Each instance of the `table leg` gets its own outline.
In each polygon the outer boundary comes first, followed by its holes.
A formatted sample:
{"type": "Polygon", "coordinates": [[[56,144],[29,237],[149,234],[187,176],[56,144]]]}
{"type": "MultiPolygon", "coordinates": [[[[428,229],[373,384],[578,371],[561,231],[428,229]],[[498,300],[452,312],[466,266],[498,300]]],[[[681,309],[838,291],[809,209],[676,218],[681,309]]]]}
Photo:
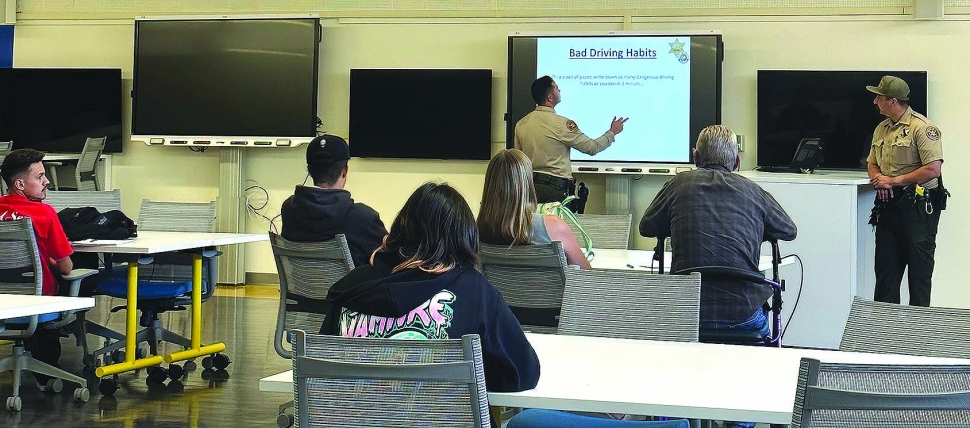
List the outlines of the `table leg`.
{"type": "Polygon", "coordinates": [[[136,337],[138,324],[137,305],[138,265],[137,261],[129,262],[128,271],[127,316],[126,320],[125,353],[125,361],[123,362],[99,367],[95,370],[96,376],[101,377],[161,364],[163,360],[161,356],[150,356],[140,359],[136,359],[136,337]]]}
{"type": "MultiPolygon", "coordinates": [[[[225,343],[216,343],[203,346],[201,342],[202,316],[202,255],[197,253],[193,255],[193,280],[192,297],[191,348],[169,354],[164,357],[164,361],[168,363],[196,358],[200,356],[214,354],[225,350],[225,343]]],[[[210,286],[215,286],[215,284],[210,284],[210,286]]]]}

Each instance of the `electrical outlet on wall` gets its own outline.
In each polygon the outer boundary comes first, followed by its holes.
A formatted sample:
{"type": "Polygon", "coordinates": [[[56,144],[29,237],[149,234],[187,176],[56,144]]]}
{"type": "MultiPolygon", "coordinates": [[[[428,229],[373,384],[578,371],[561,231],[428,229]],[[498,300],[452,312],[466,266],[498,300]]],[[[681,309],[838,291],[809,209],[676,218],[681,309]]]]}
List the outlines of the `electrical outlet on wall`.
{"type": "Polygon", "coordinates": [[[736,136],[736,142],[738,150],[739,153],[744,151],[743,150],[744,146],[743,141],[744,140],[743,135],[739,134],[735,134],[736,136]]]}

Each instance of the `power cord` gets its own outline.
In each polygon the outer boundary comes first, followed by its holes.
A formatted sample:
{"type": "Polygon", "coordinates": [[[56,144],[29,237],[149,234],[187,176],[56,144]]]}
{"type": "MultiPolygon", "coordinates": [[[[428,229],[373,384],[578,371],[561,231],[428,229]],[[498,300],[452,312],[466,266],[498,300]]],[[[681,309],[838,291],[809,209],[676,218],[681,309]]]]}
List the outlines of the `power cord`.
{"type": "Polygon", "coordinates": [[[792,310],[787,321],[785,323],[781,335],[781,339],[783,339],[797,308],[802,293],[804,280],[804,265],[802,259],[796,254],[793,254],[782,257],[780,260],[784,260],[788,258],[795,258],[798,262],[800,269],[800,278],[798,292],[797,291],[795,302],[793,303],[792,310]]]}
{"type": "Polygon", "coordinates": [[[281,214],[270,217],[261,212],[268,206],[269,200],[268,191],[257,183],[255,180],[246,180],[247,183],[254,183],[245,188],[247,211],[251,217],[262,219],[268,222],[270,231],[275,233],[279,233],[279,229],[276,224],[276,220],[280,218],[281,214]]]}

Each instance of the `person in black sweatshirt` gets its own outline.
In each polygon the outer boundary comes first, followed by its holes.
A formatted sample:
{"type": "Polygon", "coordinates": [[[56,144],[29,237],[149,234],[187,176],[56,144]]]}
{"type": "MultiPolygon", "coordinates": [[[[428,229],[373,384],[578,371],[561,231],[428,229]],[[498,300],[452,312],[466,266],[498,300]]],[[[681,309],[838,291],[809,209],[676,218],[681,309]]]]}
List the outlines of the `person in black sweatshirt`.
{"type": "Polygon", "coordinates": [[[392,224],[389,234],[367,264],[358,267],[332,286],[327,297],[329,308],[319,333],[340,336],[417,339],[454,339],[466,334],[478,334],[481,338],[487,390],[511,392],[535,388],[540,372],[538,358],[516,319],[498,291],[488,282],[479,270],[478,250],[479,236],[471,210],[459,192],[447,184],[425,183],[412,194],[392,224]]]}
{"type": "Polygon", "coordinates": [[[367,263],[371,254],[380,244],[387,232],[377,212],[363,203],[355,203],[350,192],[344,189],[348,174],[349,147],[343,138],[333,135],[324,135],[314,138],[308,145],[306,153],[307,170],[315,186],[296,186],[294,194],[284,201],[281,210],[282,223],[281,237],[294,242],[315,242],[333,239],[336,234],[345,234],[355,266],[367,263]]]}

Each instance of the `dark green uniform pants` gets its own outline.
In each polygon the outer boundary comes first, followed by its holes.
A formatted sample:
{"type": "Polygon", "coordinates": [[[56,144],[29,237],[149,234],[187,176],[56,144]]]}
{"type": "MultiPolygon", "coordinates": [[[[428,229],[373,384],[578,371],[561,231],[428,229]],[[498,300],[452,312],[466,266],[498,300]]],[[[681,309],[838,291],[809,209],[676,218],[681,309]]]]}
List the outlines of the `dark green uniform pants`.
{"type": "Polygon", "coordinates": [[[936,237],[941,211],[933,209],[931,214],[927,214],[925,203],[919,202],[912,206],[901,208],[891,201],[880,213],[875,234],[875,268],[876,282],[874,300],[891,303],[900,303],[900,288],[903,274],[908,265],[908,278],[910,306],[930,306],[931,282],[934,267],[934,257],[936,246],[936,237]]]}

